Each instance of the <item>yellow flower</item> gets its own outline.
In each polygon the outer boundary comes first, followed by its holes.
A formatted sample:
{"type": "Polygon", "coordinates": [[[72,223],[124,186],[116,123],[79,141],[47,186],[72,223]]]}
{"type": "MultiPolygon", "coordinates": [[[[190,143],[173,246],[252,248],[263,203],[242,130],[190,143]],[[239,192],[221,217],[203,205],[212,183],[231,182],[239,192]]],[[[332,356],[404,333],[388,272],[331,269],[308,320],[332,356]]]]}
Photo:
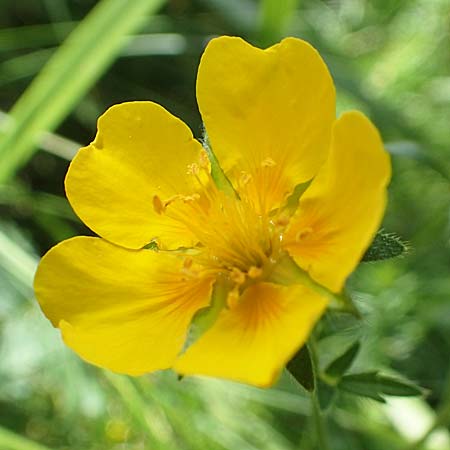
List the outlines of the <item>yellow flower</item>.
{"type": "Polygon", "coordinates": [[[237,37],[220,37],[209,42],[200,63],[197,82],[197,98],[210,143],[223,171],[220,187],[213,180],[208,155],[184,123],[153,102],[132,102],[113,106],[99,119],[97,136],[92,144],[80,150],[71,164],[66,179],[66,195],[77,214],[101,238],[77,237],[64,241],[49,251],[40,263],[35,282],[36,295],[46,316],[61,330],[64,341],[85,360],[114,371],[135,375],[171,367],[181,374],[195,374],[221,377],[265,387],[274,383],[286,363],[303,343],[324,310],[332,293],[339,293],[379,227],[386,204],[386,186],[390,177],[390,163],[376,129],[361,112],[349,112],[335,119],[335,88],[326,66],[317,52],[303,40],[288,38],[266,50],[257,49],[237,37]],[[205,331],[190,345],[185,343],[193,320],[205,331]],[[147,247],[154,240],[159,250],[147,247]]]}

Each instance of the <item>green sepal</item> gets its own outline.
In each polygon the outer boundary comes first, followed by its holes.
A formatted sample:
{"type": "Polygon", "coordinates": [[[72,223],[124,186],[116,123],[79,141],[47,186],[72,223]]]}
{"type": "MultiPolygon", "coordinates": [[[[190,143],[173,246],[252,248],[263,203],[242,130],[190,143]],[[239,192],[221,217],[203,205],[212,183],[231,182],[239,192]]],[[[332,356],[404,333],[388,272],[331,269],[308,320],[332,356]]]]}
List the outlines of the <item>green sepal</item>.
{"type": "Polygon", "coordinates": [[[346,291],[337,294],[332,292],[317,282],[304,270],[297,265],[291,256],[286,253],[283,257],[279,258],[277,263],[273,268],[267,281],[286,286],[301,284],[328,299],[330,308],[351,314],[358,318],[362,317],[353,301],[346,291]]]}
{"type": "Polygon", "coordinates": [[[212,292],[210,305],[208,307],[200,309],[194,316],[191,322],[186,343],[185,348],[191,345],[215,323],[221,311],[222,311],[226,304],[227,295],[229,291],[229,287],[227,282],[219,278],[214,284],[212,292]]]}
{"type": "Polygon", "coordinates": [[[371,262],[393,258],[406,254],[409,250],[408,244],[402,240],[399,236],[394,233],[388,233],[380,229],[377,233],[372,243],[363,256],[361,262],[371,262]]]}
{"type": "Polygon", "coordinates": [[[299,204],[299,200],[302,194],[304,193],[311,183],[312,180],[310,180],[306,182],[295,186],[294,190],[291,195],[287,198],[285,207],[289,213],[290,215],[294,214],[297,209],[299,204]]]}
{"type": "Polygon", "coordinates": [[[361,320],[362,316],[351,296],[345,289],[339,294],[336,294],[330,303],[330,308],[331,308],[343,313],[347,313],[352,315],[356,318],[361,320]]]}
{"type": "Polygon", "coordinates": [[[218,188],[219,189],[229,195],[237,196],[237,195],[230,181],[225,174],[220,165],[214,153],[210,144],[206,130],[204,130],[203,135],[202,144],[208,156],[210,162],[211,168],[211,176],[215,183],[218,188]]]}
{"type": "Polygon", "coordinates": [[[424,394],[424,390],[410,382],[401,380],[396,378],[379,374],[378,371],[368,372],[343,376],[338,385],[339,389],[360,396],[370,398],[383,403],[387,402],[383,396],[389,395],[394,396],[418,396],[424,394]]]}
{"type": "Polygon", "coordinates": [[[310,392],[314,391],[315,385],[313,367],[310,353],[307,345],[304,345],[294,356],[288,363],[286,367],[287,370],[298,383],[305,389],[310,392]]]}
{"type": "Polygon", "coordinates": [[[351,366],[359,351],[360,347],[359,341],[355,341],[346,351],[330,363],[324,372],[324,376],[327,381],[330,380],[331,383],[334,383],[342,378],[342,377],[347,371],[351,366]]]}
{"type": "Polygon", "coordinates": [[[158,251],[159,249],[159,247],[156,241],[151,241],[151,242],[143,247],[145,249],[153,250],[154,251],[158,251]]]}

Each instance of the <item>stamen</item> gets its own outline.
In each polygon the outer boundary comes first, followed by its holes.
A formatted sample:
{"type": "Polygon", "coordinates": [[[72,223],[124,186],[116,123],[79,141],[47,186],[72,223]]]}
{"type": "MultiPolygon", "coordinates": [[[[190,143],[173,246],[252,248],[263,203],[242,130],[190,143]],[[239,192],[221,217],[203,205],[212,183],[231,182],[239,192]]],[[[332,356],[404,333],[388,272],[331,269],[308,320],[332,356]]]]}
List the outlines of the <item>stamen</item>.
{"type": "Polygon", "coordinates": [[[252,175],[250,173],[243,171],[242,171],[240,175],[239,182],[240,186],[243,187],[247,185],[252,179],[252,175]]]}
{"type": "Polygon", "coordinates": [[[198,176],[200,172],[200,168],[198,164],[196,163],[192,163],[187,166],[187,174],[189,175],[193,175],[198,176]]]}
{"type": "Polygon", "coordinates": [[[191,195],[182,196],[180,197],[183,202],[186,203],[191,203],[196,201],[200,199],[200,195],[196,193],[195,193],[191,195]]]}
{"type": "Polygon", "coordinates": [[[199,162],[200,168],[205,169],[209,169],[209,159],[207,154],[206,151],[202,150],[199,157],[199,162]]]}
{"type": "Polygon", "coordinates": [[[276,219],[273,223],[275,227],[286,227],[288,224],[290,219],[289,215],[285,214],[278,217],[276,219]]]}
{"type": "Polygon", "coordinates": [[[240,270],[237,268],[233,268],[230,273],[230,279],[237,285],[242,285],[245,281],[246,278],[244,273],[240,270]]]}
{"type": "Polygon", "coordinates": [[[154,195],[153,198],[153,207],[156,213],[160,215],[164,213],[165,209],[165,205],[162,201],[160,197],[158,195],[154,195]]]}
{"type": "Polygon", "coordinates": [[[261,162],[261,166],[264,167],[272,167],[276,166],[276,163],[272,158],[268,157],[261,162]]]}
{"type": "Polygon", "coordinates": [[[313,231],[314,230],[310,227],[307,227],[302,230],[298,232],[296,236],[296,240],[299,241],[303,240],[309,236],[313,231]]]}
{"type": "Polygon", "coordinates": [[[248,276],[253,279],[259,278],[263,273],[263,272],[262,268],[254,266],[251,266],[249,270],[248,271],[248,276]]]}

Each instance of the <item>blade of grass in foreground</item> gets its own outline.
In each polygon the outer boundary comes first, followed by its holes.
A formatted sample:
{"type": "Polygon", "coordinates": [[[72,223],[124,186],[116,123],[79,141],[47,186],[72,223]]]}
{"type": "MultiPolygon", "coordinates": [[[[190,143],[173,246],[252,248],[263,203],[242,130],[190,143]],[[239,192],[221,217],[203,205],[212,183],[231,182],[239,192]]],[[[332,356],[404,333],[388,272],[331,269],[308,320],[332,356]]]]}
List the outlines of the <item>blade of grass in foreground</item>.
{"type": "Polygon", "coordinates": [[[136,31],[143,22],[163,4],[165,0],[135,0],[131,2],[120,0],[101,0],[61,46],[11,110],[11,119],[7,123],[0,138],[0,184],[13,177],[16,170],[28,160],[35,150],[37,142],[42,132],[54,130],[70,112],[76,103],[107,69],[119,53],[130,34],[136,31]]]}
{"type": "Polygon", "coordinates": [[[44,446],[19,435],[0,426],[0,448],[10,450],[50,450],[48,447],[44,446]]]}

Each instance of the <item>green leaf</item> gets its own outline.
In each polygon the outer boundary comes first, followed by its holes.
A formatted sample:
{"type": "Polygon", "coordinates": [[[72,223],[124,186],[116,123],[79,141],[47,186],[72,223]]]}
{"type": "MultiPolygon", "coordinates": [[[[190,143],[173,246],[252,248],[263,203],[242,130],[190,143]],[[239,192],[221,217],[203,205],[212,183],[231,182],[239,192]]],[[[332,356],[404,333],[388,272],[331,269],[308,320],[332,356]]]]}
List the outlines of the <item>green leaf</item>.
{"type": "Polygon", "coordinates": [[[227,281],[220,279],[214,283],[210,304],[208,307],[200,309],[193,317],[186,342],[186,346],[190,345],[194,342],[215,323],[220,313],[226,305],[227,297],[230,287],[227,281]]]}
{"type": "Polygon", "coordinates": [[[317,392],[320,409],[323,411],[327,410],[332,404],[336,396],[337,391],[335,387],[328,384],[319,379],[318,378],[317,384],[318,384],[317,388],[317,392]]]}
{"type": "Polygon", "coordinates": [[[363,262],[370,262],[388,259],[400,256],[406,254],[409,250],[409,246],[397,235],[393,233],[387,233],[380,229],[376,235],[372,243],[364,255],[362,259],[363,262]]]}
{"type": "Polygon", "coordinates": [[[131,34],[144,24],[148,14],[152,14],[163,4],[165,0],[135,0],[131,2],[120,0],[101,0],[61,45],[25,92],[16,103],[10,113],[10,119],[3,128],[0,143],[0,183],[5,182],[14,175],[15,171],[31,157],[44,131],[52,131],[63,121],[77,103],[114,61],[131,34]]]}
{"type": "Polygon", "coordinates": [[[383,395],[402,396],[416,396],[421,395],[424,393],[423,389],[407,381],[405,381],[392,377],[379,374],[376,370],[372,372],[368,372],[343,376],[338,386],[342,390],[361,396],[371,398],[381,402],[385,402],[383,395]]]}
{"type": "Polygon", "coordinates": [[[424,390],[422,388],[407,381],[400,380],[396,378],[391,377],[382,375],[378,375],[378,384],[382,393],[386,395],[395,396],[419,396],[424,394],[424,390]]]}
{"type": "Polygon", "coordinates": [[[311,357],[308,347],[305,344],[294,356],[289,362],[286,367],[290,374],[294,377],[296,381],[308,391],[311,392],[314,390],[315,386],[313,368],[311,357]]]}
{"type": "Polygon", "coordinates": [[[341,378],[350,367],[359,351],[360,347],[359,341],[356,341],[341,355],[329,364],[325,371],[325,375],[333,380],[337,380],[341,378]]]}
{"type": "Polygon", "coordinates": [[[32,441],[3,427],[0,426],[0,448],[7,450],[50,450],[50,448],[32,441]]]}

